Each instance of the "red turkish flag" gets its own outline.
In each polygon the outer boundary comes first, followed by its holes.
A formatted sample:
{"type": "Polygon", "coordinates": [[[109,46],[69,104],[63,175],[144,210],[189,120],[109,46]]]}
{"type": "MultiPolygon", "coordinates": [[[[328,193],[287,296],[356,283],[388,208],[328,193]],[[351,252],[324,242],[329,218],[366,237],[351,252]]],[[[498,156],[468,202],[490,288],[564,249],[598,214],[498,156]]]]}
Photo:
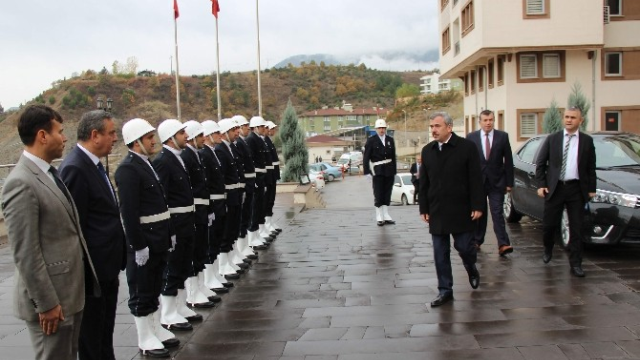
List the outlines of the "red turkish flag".
{"type": "Polygon", "coordinates": [[[218,15],[218,12],[220,12],[220,9],[218,0],[211,0],[212,2],[212,13],[217,19],[218,15]]]}
{"type": "Polygon", "coordinates": [[[177,0],[174,0],[173,9],[174,7],[174,17],[176,20],[179,16],[179,10],[177,2],[177,0]]]}

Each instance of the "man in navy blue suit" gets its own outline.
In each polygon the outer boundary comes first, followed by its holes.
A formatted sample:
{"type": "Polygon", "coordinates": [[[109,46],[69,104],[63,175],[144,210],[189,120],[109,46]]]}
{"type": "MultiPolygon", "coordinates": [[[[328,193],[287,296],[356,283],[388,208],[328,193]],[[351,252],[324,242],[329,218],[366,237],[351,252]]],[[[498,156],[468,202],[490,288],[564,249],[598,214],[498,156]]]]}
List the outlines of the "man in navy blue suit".
{"type": "MultiPolygon", "coordinates": [[[[499,255],[503,256],[513,251],[506,229],[503,213],[503,206],[505,194],[511,191],[514,184],[514,168],[511,148],[508,133],[494,128],[495,117],[492,110],[483,110],[479,116],[479,122],[481,129],[467,134],[467,139],[472,141],[477,147],[481,165],[483,188],[488,201],[494,228],[498,243],[499,255]]],[[[484,241],[488,218],[486,206],[483,210],[484,215],[480,218],[475,236],[476,245],[479,250],[484,241]]]]}
{"type": "Polygon", "coordinates": [[[111,114],[102,110],[95,110],[84,114],[79,122],[77,131],[78,143],[71,151],[60,165],[59,174],[66,185],[77,207],[81,226],[98,278],[102,292],[100,297],[94,297],[92,289],[86,287],[84,314],[81,326],[79,345],[79,356],[80,360],[91,359],[115,359],[113,347],[113,339],[119,283],[118,274],[125,268],[126,262],[125,238],[116,196],[111,182],[100,159],[110,153],[117,139],[116,128],[111,114]]]}

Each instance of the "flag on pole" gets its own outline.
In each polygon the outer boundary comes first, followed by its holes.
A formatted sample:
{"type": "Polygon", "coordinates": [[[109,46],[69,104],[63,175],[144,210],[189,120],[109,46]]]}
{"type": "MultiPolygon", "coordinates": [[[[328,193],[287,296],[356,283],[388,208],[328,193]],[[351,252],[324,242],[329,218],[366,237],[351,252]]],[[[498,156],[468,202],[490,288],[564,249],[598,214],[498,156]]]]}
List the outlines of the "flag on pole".
{"type": "Polygon", "coordinates": [[[218,0],[211,0],[212,2],[212,13],[217,19],[218,15],[218,12],[220,12],[220,9],[218,0]]]}
{"type": "Polygon", "coordinates": [[[179,10],[177,2],[177,0],[174,0],[173,9],[174,7],[174,17],[176,20],[179,16],[179,10]]]}

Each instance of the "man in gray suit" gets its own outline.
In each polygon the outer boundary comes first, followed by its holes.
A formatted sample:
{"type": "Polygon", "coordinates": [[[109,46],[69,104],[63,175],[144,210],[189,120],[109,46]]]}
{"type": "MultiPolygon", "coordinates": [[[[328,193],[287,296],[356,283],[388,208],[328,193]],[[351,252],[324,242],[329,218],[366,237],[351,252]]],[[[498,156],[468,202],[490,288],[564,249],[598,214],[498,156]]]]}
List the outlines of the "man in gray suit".
{"type": "Polygon", "coordinates": [[[76,359],[78,350],[78,340],[84,305],[85,273],[91,283],[96,297],[100,295],[100,288],[81,232],[78,213],[71,197],[57,174],[57,170],[49,164],[62,156],[66,140],[63,134],[62,118],[55,110],[43,105],[34,105],[26,108],[19,118],[18,129],[19,135],[25,147],[23,153],[16,166],[6,179],[2,195],[2,206],[16,269],[15,273],[14,308],[15,315],[26,322],[37,359],[76,359]]]}

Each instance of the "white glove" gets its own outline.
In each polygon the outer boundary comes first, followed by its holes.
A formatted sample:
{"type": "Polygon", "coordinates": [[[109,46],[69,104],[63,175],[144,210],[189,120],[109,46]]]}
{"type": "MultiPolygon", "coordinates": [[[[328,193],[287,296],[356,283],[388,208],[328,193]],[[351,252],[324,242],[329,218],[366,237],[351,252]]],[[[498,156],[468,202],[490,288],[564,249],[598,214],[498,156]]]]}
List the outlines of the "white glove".
{"type": "Polygon", "coordinates": [[[209,214],[208,215],[208,226],[212,226],[213,222],[215,219],[215,213],[211,213],[209,214]]]}
{"type": "Polygon", "coordinates": [[[372,182],[372,176],[371,174],[367,174],[366,177],[369,182],[372,182]]]}
{"type": "Polygon", "coordinates": [[[150,248],[146,247],[143,249],[139,250],[135,252],[135,261],[138,266],[144,266],[147,262],[149,259],[149,249],[150,248]]]}
{"type": "Polygon", "coordinates": [[[170,249],[169,248],[169,252],[171,252],[175,250],[175,248],[177,240],[176,235],[172,235],[171,237],[171,241],[172,245],[170,249]]]}

